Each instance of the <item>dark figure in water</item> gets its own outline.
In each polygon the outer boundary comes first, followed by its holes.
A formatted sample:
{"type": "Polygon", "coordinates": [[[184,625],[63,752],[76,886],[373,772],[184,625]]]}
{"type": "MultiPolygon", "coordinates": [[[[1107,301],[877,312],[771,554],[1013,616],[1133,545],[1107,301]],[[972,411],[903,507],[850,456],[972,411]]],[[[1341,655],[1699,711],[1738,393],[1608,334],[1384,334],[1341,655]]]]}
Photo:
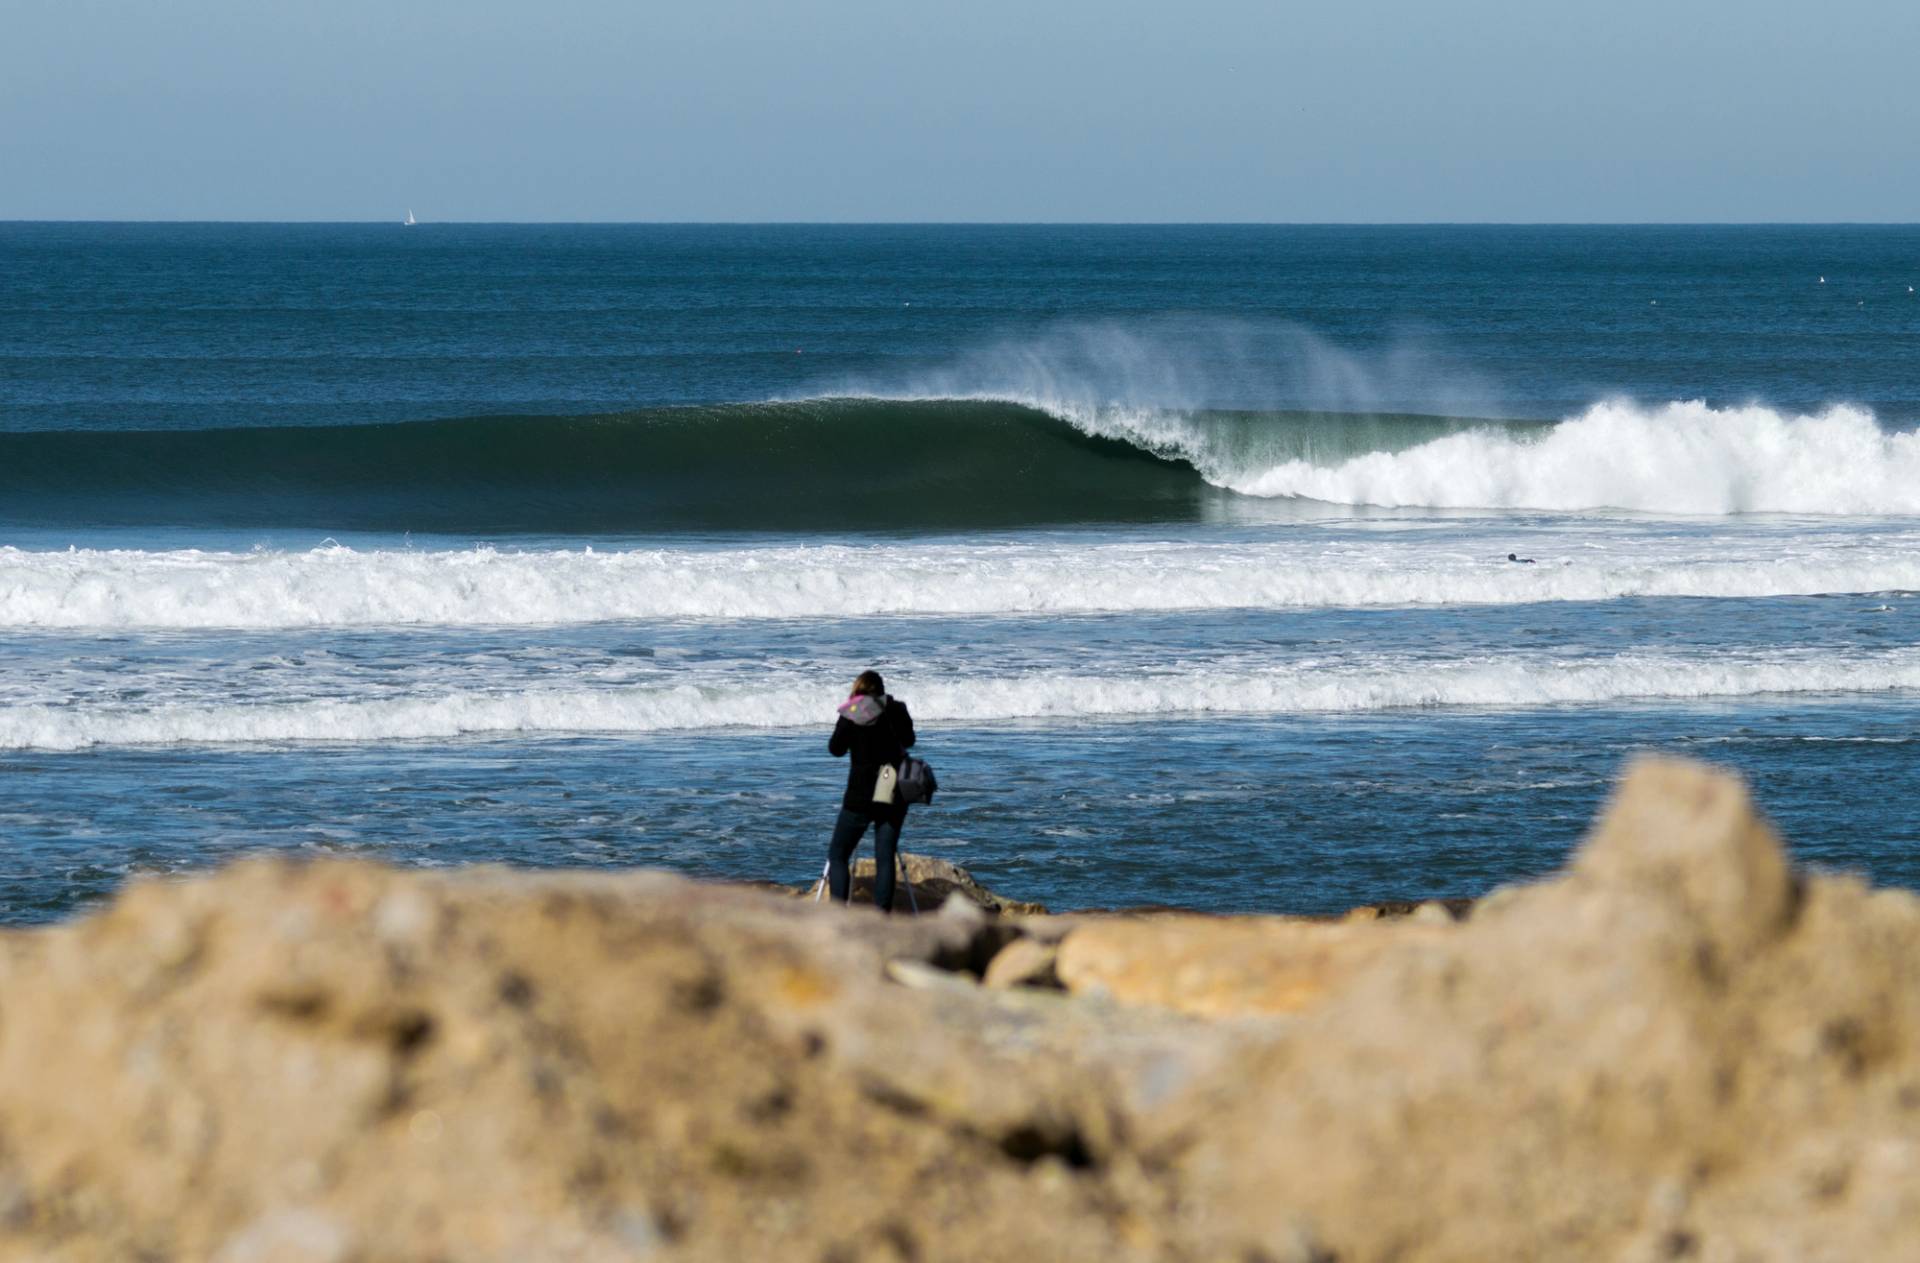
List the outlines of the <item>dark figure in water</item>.
{"type": "Polygon", "coordinates": [[[1507,555],[1507,561],[1522,564],[1536,564],[1534,558],[1522,558],[1513,553],[1507,555]]]}
{"type": "Polygon", "coordinates": [[[847,785],[830,843],[828,876],[831,899],[844,903],[850,898],[850,859],[869,825],[873,825],[876,865],[874,895],[880,909],[891,912],[895,885],[897,845],[907,808],[895,791],[891,778],[915,741],[914,725],[905,703],[886,694],[881,674],[868,670],[855,679],[850,697],[838,709],[838,717],[827,748],[834,757],[852,756],[847,785]],[[890,775],[884,787],[879,786],[883,770],[890,775]],[[875,801],[877,787],[885,801],[875,801]]]}

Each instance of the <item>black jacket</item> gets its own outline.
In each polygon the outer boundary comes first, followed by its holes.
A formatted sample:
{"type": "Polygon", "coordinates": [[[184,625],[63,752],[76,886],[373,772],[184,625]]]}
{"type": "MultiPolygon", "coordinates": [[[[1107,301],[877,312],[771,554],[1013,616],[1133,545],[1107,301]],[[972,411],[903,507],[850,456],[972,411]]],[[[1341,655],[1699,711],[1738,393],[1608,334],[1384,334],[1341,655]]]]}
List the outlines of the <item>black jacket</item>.
{"type": "Polygon", "coordinates": [[[847,786],[843,799],[843,808],[881,817],[905,817],[905,803],[875,804],[872,797],[879,770],[884,765],[898,765],[915,741],[914,725],[904,701],[889,696],[884,710],[871,725],[857,725],[843,716],[838,718],[828,743],[829,753],[835,757],[851,756],[847,786]]]}

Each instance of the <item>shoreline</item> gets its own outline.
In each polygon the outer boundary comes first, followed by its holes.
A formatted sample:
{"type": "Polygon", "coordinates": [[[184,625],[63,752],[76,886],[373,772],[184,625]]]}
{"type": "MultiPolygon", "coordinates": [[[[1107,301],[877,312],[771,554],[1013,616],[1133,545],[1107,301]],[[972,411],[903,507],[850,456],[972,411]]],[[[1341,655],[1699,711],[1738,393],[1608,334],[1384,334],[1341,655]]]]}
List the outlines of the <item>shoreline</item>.
{"type": "MultiPolygon", "coordinates": [[[[1315,913],[1253,911],[1220,911],[1174,903],[1053,909],[1039,902],[1013,898],[980,882],[968,868],[936,856],[901,850],[907,880],[897,884],[892,909],[894,915],[912,915],[918,913],[936,912],[948,898],[964,898],[992,914],[1047,918],[1134,918],[1176,916],[1230,920],[1260,919],[1320,924],[1395,919],[1414,916],[1455,921],[1467,920],[1482,897],[1392,898],[1354,905],[1339,912],[1315,913]]],[[[813,900],[820,891],[821,879],[795,885],[769,879],[737,881],[689,878],[702,883],[762,890],[813,900]]],[[[872,908],[875,859],[856,856],[852,866],[849,905],[872,908]]]]}

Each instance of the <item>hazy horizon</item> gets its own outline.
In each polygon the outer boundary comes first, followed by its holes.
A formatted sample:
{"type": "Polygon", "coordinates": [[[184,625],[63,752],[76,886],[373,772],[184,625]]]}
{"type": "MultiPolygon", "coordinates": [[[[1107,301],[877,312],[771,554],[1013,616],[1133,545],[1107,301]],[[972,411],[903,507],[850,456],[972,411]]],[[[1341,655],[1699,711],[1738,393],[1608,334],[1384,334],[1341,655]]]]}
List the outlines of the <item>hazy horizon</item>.
{"type": "MultiPolygon", "coordinates": [[[[761,227],[936,228],[940,227],[1087,228],[1418,228],[1907,228],[1920,226],[1920,220],[1435,220],[1035,220],[715,219],[693,220],[654,219],[419,219],[415,226],[504,227],[761,227]]],[[[399,223],[397,218],[318,219],[157,217],[143,218],[86,217],[0,218],[0,224],[47,224],[263,226],[375,226],[399,223]]]]}

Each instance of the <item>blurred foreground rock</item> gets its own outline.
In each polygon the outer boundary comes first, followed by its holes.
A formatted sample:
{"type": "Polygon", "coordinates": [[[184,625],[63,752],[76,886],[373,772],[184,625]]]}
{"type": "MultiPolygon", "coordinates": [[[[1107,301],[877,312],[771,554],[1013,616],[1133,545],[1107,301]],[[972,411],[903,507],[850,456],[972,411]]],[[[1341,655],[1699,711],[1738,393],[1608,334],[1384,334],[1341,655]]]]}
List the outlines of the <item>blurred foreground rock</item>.
{"type": "Polygon", "coordinates": [[[249,862],[204,879],[134,886],[110,909],[73,925],[0,936],[0,1257],[60,1260],[1074,1260],[1885,1260],[1915,1258],[1920,1228],[1920,901],[1839,878],[1798,879],[1735,780],[1688,764],[1638,765],[1564,878],[1491,896],[1458,923],[1444,910],[1341,923],[1249,918],[1024,916],[970,896],[917,919],[644,873],[403,872],[366,864],[249,862]]]}

